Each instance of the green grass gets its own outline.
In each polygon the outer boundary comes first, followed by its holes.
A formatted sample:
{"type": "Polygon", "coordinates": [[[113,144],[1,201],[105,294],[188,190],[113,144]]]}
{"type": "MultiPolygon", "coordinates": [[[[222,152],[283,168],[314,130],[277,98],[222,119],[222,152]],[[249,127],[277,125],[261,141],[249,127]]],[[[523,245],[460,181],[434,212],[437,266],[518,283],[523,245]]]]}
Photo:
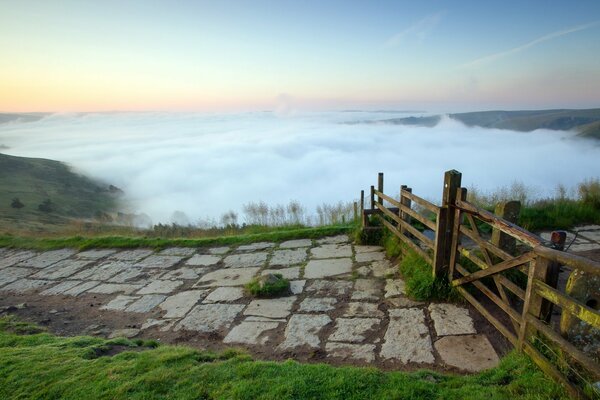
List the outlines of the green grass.
{"type": "Polygon", "coordinates": [[[275,297],[283,294],[289,292],[289,280],[283,278],[283,274],[273,274],[278,279],[273,282],[264,282],[262,285],[260,278],[255,278],[246,285],[245,288],[250,294],[256,297],[275,297]]]}
{"type": "Polygon", "coordinates": [[[351,232],[353,228],[347,225],[339,225],[311,228],[303,228],[288,230],[277,230],[262,233],[232,236],[227,236],[192,239],[160,238],[113,236],[99,237],[89,237],[77,236],[62,238],[51,238],[5,235],[0,236],[0,247],[41,250],[47,250],[65,248],[76,248],[81,250],[93,248],[135,248],[139,247],[161,249],[168,247],[198,247],[245,244],[263,241],[272,241],[277,242],[294,239],[315,238],[351,232]]]}
{"type": "Polygon", "coordinates": [[[518,400],[567,399],[560,388],[546,377],[526,357],[513,353],[504,358],[498,367],[479,374],[468,376],[447,375],[423,370],[416,372],[386,372],[373,368],[337,367],[321,364],[301,364],[293,361],[277,362],[253,361],[248,355],[232,350],[217,354],[184,347],[162,345],[155,348],[156,342],[131,341],[122,339],[109,341],[90,337],[62,338],[30,329],[33,334],[22,335],[25,325],[10,317],[0,318],[0,398],[7,399],[302,399],[444,399],[518,400]],[[114,347],[125,350],[111,356],[101,356],[114,347]]]}

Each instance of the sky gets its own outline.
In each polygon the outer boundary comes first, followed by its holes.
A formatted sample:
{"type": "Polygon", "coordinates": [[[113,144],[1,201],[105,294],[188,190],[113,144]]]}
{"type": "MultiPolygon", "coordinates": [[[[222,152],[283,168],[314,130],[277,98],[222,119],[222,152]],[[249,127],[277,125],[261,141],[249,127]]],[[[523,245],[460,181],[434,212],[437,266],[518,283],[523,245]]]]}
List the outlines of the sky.
{"type": "Polygon", "coordinates": [[[0,112],[59,111],[251,111],[295,108],[309,110],[374,109],[402,109],[452,112],[490,109],[587,108],[600,107],[600,2],[596,0],[540,1],[286,1],[164,1],[0,0],[0,112]]]}

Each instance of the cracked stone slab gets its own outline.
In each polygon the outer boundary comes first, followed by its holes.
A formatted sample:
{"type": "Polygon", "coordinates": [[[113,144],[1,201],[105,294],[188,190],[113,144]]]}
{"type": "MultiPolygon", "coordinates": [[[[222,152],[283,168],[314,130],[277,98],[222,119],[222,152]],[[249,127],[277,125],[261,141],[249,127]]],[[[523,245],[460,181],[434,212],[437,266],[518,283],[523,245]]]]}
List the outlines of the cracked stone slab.
{"type": "Polygon", "coordinates": [[[221,332],[229,328],[237,316],[238,316],[245,306],[240,304],[201,304],[192,309],[184,319],[176,326],[175,331],[182,329],[202,332],[206,333],[221,332]]]}
{"type": "Polygon", "coordinates": [[[68,281],[63,281],[56,285],[48,289],[47,289],[40,293],[42,295],[58,295],[62,294],[66,291],[69,290],[82,283],[82,281],[78,281],[66,280],[68,281]]]}
{"type": "Polygon", "coordinates": [[[141,329],[131,328],[126,328],[124,329],[118,329],[112,332],[108,337],[109,339],[120,338],[124,337],[125,338],[132,338],[136,336],[140,333],[141,329]]]}
{"type": "Polygon", "coordinates": [[[152,255],[138,262],[133,266],[143,268],[148,268],[167,269],[179,263],[183,258],[179,256],[170,256],[152,255]]]}
{"type": "Polygon", "coordinates": [[[306,297],[300,304],[298,312],[306,312],[310,313],[319,312],[326,312],[336,309],[335,305],[337,304],[337,299],[333,297],[318,298],[306,297]]]}
{"type": "Polygon", "coordinates": [[[68,258],[74,255],[76,251],[72,249],[61,249],[59,250],[47,251],[40,254],[32,258],[27,259],[23,261],[18,264],[19,266],[37,268],[45,268],[57,262],[68,258]]]}
{"type": "Polygon", "coordinates": [[[304,274],[304,278],[309,279],[315,279],[345,274],[352,272],[352,262],[350,258],[340,258],[338,259],[310,260],[305,267],[304,274]]]}
{"type": "Polygon", "coordinates": [[[183,281],[161,280],[154,280],[144,287],[139,290],[137,294],[168,294],[172,292],[182,285],[183,285],[183,281]]]}
{"type": "Polygon", "coordinates": [[[356,254],[355,259],[357,263],[368,262],[376,261],[380,261],[385,259],[385,253],[381,252],[366,252],[364,253],[360,253],[356,254]]]}
{"type": "Polygon", "coordinates": [[[463,335],[461,336],[447,336],[440,339],[434,344],[436,350],[445,364],[467,371],[475,373],[497,366],[499,362],[498,356],[489,341],[485,335],[463,335]]]}
{"type": "Polygon", "coordinates": [[[109,282],[116,283],[124,283],[139,277],[146,273],[140,268],[130,266],[122,272],[106,280],[109,282]]]}
{"type": "Polygon", "coordinates": [[[233,302],[240,299],[244,297],[244,292],[243,288],[239,287],[216,287],[203,301],[203,303],[233,302]]]}
{"type": "Polygon", "coordinates": [[[101,310],[122,311],[126,309],[130,304],[139,299],[139,296],[118,295],[117,297],[113,299],[108,303],[100,308],[101,310]]]}
{"type": "Polygon", "coordinates": [[[397,271],[397,268],[392,265],[388,259],[384,259],[382,260],[374,261],[370,266],[371,271],[372,269],[373,276],[377,278],[381,278],[386,277],[390,275],[394,275],[397,271]]]}
{"type": "Polygon", "coordinates": [[[94,288],[88,290],[88,293],[107,294],[121,293],[130,294],[134,292],[142,287],[142,285],[127,284],[109,283],[105,283],[94,287],[94,288]]]}
{"type": "Polygon", "coordinates": [[[289,297],[284,297],[272,299],[264,299],[254,300],[249,304],[244,312],[244,315],[260,316],[270,318],[285,318],[290,314],[293,305],[296,300],[296,296],[291,296],[289,297]]]}
{"type": "Polygon", "coordinates": [[[330,244],[323,244],[322,246],[316,247],[310,249],[311,254],[311,258],[316,259],[325,259],[333,258],[352,257],[352,250],[350,245],[330,244]]]}
{"type": "Polygon", "coordinates": [[[0,273],[0,286],[2,286],[13,282],[21,278],[27,277],[38,270],[35,270],[26,268],[14,267],[5,267],[0,273]]]}
{"type": "Polygon", "coordinates": [[[64,293],[61,294],[75,297],[100,284],[100,282],[96,281],[84,281],[78,285],[71,288],[63,292],[64,293]]]}
{"type": "Polygon", "coordinates": [[[296,280],[294,281],[290,281],[290,292],[295,295],[300,294],[303,292],[305,284],[306,284],[306,280],[296,280]]]}
{"type": "Polygon", "coordinates": [[[75,256],[78,259],[94,260],[98,260],[102,258],[107,257],[115,253],[116,253],[117,250],[113,249],[91,249],[93,250],[89,250],[77,253],[75,256]]]}
{"type": "Polygon", "coordinates": [[[425,322],[425,315],[422,309],[412,308],[394,309],[389,310],[390,319],[388,327],[384,337],[384,341],[381,348],[380,355],[384,360],[397,360],[403,363],[426,363],[433,364],[435,360],[433,353],[433,348],[427,326],[425,322]]]}
{"type": "Polygon", "coordinates": [[[136,262],[154,253],[149,249],[136,249],[132,250],[123,251],[116,253],[110,256],[110,258],[115,260],[122,261],[131,261],[136,262]]]}
{"type": "Polygon", "coordinates": [[[284,279],[292,280],[293,279],[298,279],[300,276],[300,267],[289,267],[291,268],[273,269],[266,269],[261,272],[261,275],[274,274],[281,274],[284,279]]]}
{"type": "Polygon", "coordinates": [[[325,296],[338,297],[346,295],[352,287],[352,281],[334,280],[315,280],[307,287],[306,292],[314,292],[318,296],[325,296]]]}
{"type": "Polygon", "coordinates": [[[286,318],[271,318],[255,316],[247,316],[244,321],[253,322],[286,322],[286,318]]]}
{"type": "Polygon", "coordinates": [[[162,310],[166,311],[164,318],[183,318],[187,312],[203,298],[205,297],[209,290],[190,290],[188,291],[184,291],[168,297],[164,302],[159,305],[162,310]]]}
{"type": "Polygon", "coordinates": [[[158,255],[165,256],[174,256],[187,257],[192,256],[195,252],[195,248],[187,247],[171,247],[163,250],[158,253],[158,255]]]}
{"type": "Polygon", "coordinates": [[[300,264],[306,261],[307,257],[307,252],[305,248],[299,248],[295,249],[274,250],[273,254],[269,264],[272,266],[286,266],[291,265],[300,264]]]}
{"type": "Polygon", "coordinates": [[[197,254],[193,256],[193,257],[186,261],[186,265],[207,267],[215,265],[221,261],[221,257],[216,255],[197,254]]]}
{"type": "Polygon", "coordinates": [[[360,245],[355,245],[354,248],[356,253],[359,254],[373,252],[381,252],[385,249],[381,246],[360,245]]]}
{"type": "Polygon", "coordinates": [[[106,261],[94,267],[85,269],[77,273],[71,277],[71,279],[78,280],[93,280],[104,281],[127,269],[131,267],[131,264],[125,262],[113,261],[106,261]]]}
{"type": "Polygon", "coordinates": [[[378,309],[378,304],[372,303],[354,302],[349,303],[343,317],[372,317],[383,318],[385,313],[378,309]]]}
{"type": "Polygon", "coordinates": [[[125,310],[127,312],[144,313],[150,311],[161,303],[166,299],[166,295],[154,294],[148,294],[150,295],[145,295],[140,298],[129,305],[125,310]]]}
{"type": "Polygon", "coordinates": [[[244,321],[232,329],[223,340],[224,343],[239,343],[251,345],[264,345],[271,339],[265,333],[271,330],[278,328],[280,322],[252,321],[244,321]]]}
{"type": "Polygon", "coordinates": [[[250,252],[269,249],[275,246],[275,243],[267,242],[256,242],[258,243],[254,243],[246,245],[242,245],[237,248],[236,251],[241,252],[250,252]]]}
{"type": "Polygon", "coordinates": [[[206,268],[196,268],[182,267],[175,270],[167,271],[158,278],[165,280],[195,280],[207,272],[209,270],[206,268]]]}
{"type": "Polygon", "coordinates": [[[257,267],[264,266],[267,259],[268,253],[264,252],[258,252],[256,253],[250,253],[236,254],[230,255],[225,257],[223,261],[226,268],[240,268],[257,267]]]}
{"type": "Polygon", "coordinates": [[[379,281],[372,279],[357,279],[354,284],[354,292],[352,293],[351,300],[356,300],[375,301],[380,299],[382,293],[379,281]]]}
{"type": "Polygon", "coordinates": [[[302,347],[319,348],[321,343],[319,335],[323,328],[332,321],[330,317],[326,315],[295,314],[291,316],[284,333],[285,339],[277,348],[281,350],[292,349],[302,347]]]}
{"type": "Polygon", "coordinates": [[[214,247],[216,248],[212,248],[208,249],[208,253],[214,255],[223,255],[229,252],[230,251],[230,247],[214,247]]]}
{"type": "Polygon", "coordinates": [[[333,236],[322,238],[318,240],[317,239],[317,243],[322,244],[334,244],[345,243],[349,242],[349,237],[346,235],[336,235],[338,236],[333,236]]]}
{"type": "Polygon", "coordinates": [[[151,329],[149,328],[158,327],[163,327],[170,322],[172,323],[173,321],[166,320],[164,319],[156,320],[158,319],[149,318],[144,322],[140,328],[142,330],[151,329]]]}
{"type": "Polygon", "coordinates": [[[208,273],[201,277],[195,286],[241,286],[249,283],[259,270],[259,268],[239,268],[226,269],[219,270],[208,273]]]}
{"type": "Polygon", "coordinates": [[[600,247],[598,244],[594,243],[586,243],[582,244],[574,244],[569,248],[569,252],[580,252],[592,250],[599,249],[600,247]]]}
{"type": "Polygon", "coordinates": [[[2,288],[0,291],[11,292],[15,292],[19,293],[40,288],[55,283],[49,281],[32,279],[22,278],[10,283],[2,288]]]}
{"type": "Polygon", "coordinates": [[[406,294],[405,288],[406,290],[405,282],[401,279],[387,279],[385,286],[385,298],[398,297],[406,294]]]}
{"type": "Polygon", "coordinates": [[[474,327],[473,321],[469,314],[468,309],[456,306],[456,305],[445,303],[438,304],[430,304],[429,309],[430,315],[433,321],[436,332],[438,336],[454,335],[469,334],[473,334],[477,333],[474,327]]]}
{"type": "Polygon", "coordinates": [[[332,342],[327,342],[325,348],[328,358],[338,358],[344,360],[349,360],[371,362],[375,361],[375,344],[356,344],[332,342]]]}
{"type": "Polygon", "coordinates": [[[70,276],[76,273],[85,267],[91,264],[94,261],[88,260],[71,260],[67,259],[58,262],[46,268],[41,270],[32,276],[40,279],[55,280],[62,279],[70,276]]]}
{"type": "MultiPolygon", "coordinates": [[[[580,231],[580,237],[582,237],[586,239],[591,241],[600,242],[600,230],[591,230],[587,231],[580,231]]],[[[568,240],[567,243],[569,243],[568,240]]]]}
{"type": "Polygon", "coordinates": [[[587,225],[579,226],[572,229],[577,232],[587,231],[600,230],[600,225],[599,225],[589,224],[591,225],[587,225]]]}
{"type": "Polygon", "coordinates": [[[0,269],[16,265],[26,260],[35,257],[36,253],[29,251],[16,251],[5,255],[0,258],[0,269]]]}
{"type": "Polygon", "coordinates": [[[329,341],[342,342],[361,343],[365,341],[369,334],[375,331],[379,326],[381,320],[377,318],[338,318],[336,321],[335,329],[328,339],[329,341]]]}
{"type": "Polygon", "coordinates": [[[298,239],[294,240],[290,240],[283,242],[279,245],[279,248],[284,249],[298,248],[305,247],[311,247],[312,245],[312,240],[308,239],[298,239]]]}

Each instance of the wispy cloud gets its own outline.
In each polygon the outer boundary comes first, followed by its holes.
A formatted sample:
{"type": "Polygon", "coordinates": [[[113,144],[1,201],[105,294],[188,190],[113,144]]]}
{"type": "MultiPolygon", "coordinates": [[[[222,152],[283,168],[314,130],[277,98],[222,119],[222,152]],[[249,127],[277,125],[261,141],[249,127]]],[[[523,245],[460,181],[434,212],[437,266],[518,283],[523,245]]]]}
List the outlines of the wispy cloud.
{"type": "Polygon", "coordinates": [[[421,43],[438,24],[443,16],[443,12],[439,12],[434,14],[428,15],[402,31],[397,33],[389,38],[384,44],[384,47],[388,48],[395,47],[408,40],[413,40],[421,43]]]}
{"type": "Polygon", "coordinates": [[[521,45],[508,50],[481,57],[461,65],[462,68],[467,68],[478,67],[525,50],[530,48],[538,44],[563,36],[576,32],[585,30],[593,27],[599,24],[600,21],[595,21],[590,23],[579,25],[561,30],[550,33],[540,37],[521,45]]]}

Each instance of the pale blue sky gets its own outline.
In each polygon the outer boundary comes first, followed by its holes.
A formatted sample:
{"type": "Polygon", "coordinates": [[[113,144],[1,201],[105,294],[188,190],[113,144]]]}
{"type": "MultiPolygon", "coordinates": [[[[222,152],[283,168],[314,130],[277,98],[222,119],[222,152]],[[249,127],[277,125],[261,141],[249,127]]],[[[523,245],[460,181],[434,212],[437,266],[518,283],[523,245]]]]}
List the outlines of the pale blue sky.
{"type": "Polygon", "coordinates": [[[146,1],[0,1],[0,111],[168,110],[241,110],[272,109],[284,103],[307,109],[380,108],[403,108],[452,111],[499,108],[600,107],[600,1],[588,1],[456,1],[146,1]]]}

